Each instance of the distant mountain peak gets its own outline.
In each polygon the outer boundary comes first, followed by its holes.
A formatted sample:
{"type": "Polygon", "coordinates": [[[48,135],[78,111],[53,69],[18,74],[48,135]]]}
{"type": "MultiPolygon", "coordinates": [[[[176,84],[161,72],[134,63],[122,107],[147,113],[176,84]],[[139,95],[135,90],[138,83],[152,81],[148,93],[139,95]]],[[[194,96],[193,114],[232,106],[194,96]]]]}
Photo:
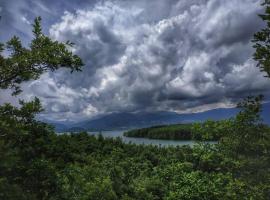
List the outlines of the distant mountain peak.
{"type": "MultiPolygon", "coordinates": [[[[158,125],[170,124],[183,123],[189,123],[208,120],[206,119],[219,120],[226,119],[234,116],[238,113],[239,109],[235,108],[221,108],[198,113],[180,114],[173,112],[162,111],[154,112],[145,112],[129,113],[127,112],[111,113],[107,115],[103,115],[94,119],[86,120],[81,122],[70,124],[64,124],[53,122],[48,122],[55,126],[57,131],[68,131],[97,130],[95,131],[104,130],[113,130],[138,128],[151,126],[158,125]]],[[[269,115],[270,111],[270,103],[263,104],[263,111],[262,116],[266,123],[270,124],[270,119],[269,115]]]]}

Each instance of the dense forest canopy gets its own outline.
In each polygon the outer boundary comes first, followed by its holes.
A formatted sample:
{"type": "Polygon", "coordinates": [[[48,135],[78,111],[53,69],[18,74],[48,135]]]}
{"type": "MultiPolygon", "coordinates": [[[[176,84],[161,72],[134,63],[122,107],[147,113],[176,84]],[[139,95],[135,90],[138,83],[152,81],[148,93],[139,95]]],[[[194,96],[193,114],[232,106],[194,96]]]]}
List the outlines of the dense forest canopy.
{"type": "Polygon", "coordinates": [[[220,131],[212,131],[214,128],[214,126],[221,125],[225,122],[226,124],[226,120],[224,121],[221,120],[219,121],[208,120],[203,123],[178,124],[168,125],[156,126],[145,128],[129,130],[124,133],[124,136],[129,137],[138,137],[154,139],[175,140],[184,140],[205,141],[219,141],[222,137],[222,132],[220,131]],[[205,131],[199,131],[197,127],[201,127],[202,126],[205,131]]]}
{"type": "MultiPolygon", "coordinates": [[[[86,133],[56,135],[52,127],[35,119],[35,115],[43,110],[37,98],[31,102],[20,102],[21,106],[18,108],[8,104],[0,106],[0,199],[11,200],[21,199],[34,200],[74,199],[109,200],[130,200],[134,199],[157,200],[161,199],[172,200],[180,199],[187,200],[197,200],[201,199],[214,200],[237,200],[241,199],[254,200],[267,200],[270,196],[270,131],[269,127],[263,124],[260,115],[263,96],[245,98],[238,106],[241,110],[239,114],[230,119],[219,122],[207,122],[198,124],[192,128],[200,135],[212,135],[219,133],[221,137],[218,144],[207,144],[199,143],[193,147],[188,146],[163,148],[159,147],[129,144],[125,144],[119,139],[104,139],[101,135],[97,138],[86,133]]],[[[10,49],[12,54],[8,57],[0,56],[0,85],[1,89],[13,88],[16,95],[20,90],[20,84],[25,81],[38,78],[45,70],[55,70],[61,67],[67,67],[78,71],[82,65],[80,58],[70,52],[65,44],[54,41],[41,33],[40,18],[36,18],[33,28],[34,38],[29,49],[22,47],[19,38],[14,37],[5,45],[1,45],[1,50],[10,49]]],[[[269,22],[266,29],[255,35],[255,42],[261,41],[255,47],[257,51],[255,57],[259,62],[260,67],[269,74],[269,55],[268,35],[264,35],[269,29],[269,22]]],[[[268,20],[269,7],[270,3],[266,1],[266,15],[262,15],[263,19],[268,20]]]]}
{"type": "Polygon", "coordinates": [[[123,143],[121,139],[106,139],[101,136],[96,137],[83,133],[56,135],[52,129],[45,124],[35,120],[33,113],[40,111],[39,103],[24,104],[19,110],[7,105],[0,110],[1,132],[6,134],[1,136],[0,156],[1,160],[0,197],[4,199],[118,199],[173,199],[243,199],[266,200],[269,196],[270,129],[261,123],[259,118],[260,106],[260,98],[247,100],[242,104],[243,108],[242,112],[234,118],[220,123],[212,123],[210,130],[207,123],[196,127],[197,132],[217,132],[221,131],[224,136],[217,145],[199,143],[193,147],[188,146],[176,147],[164,147],[129,144],[123,143]],[[15,112],[17,117],[13,117],[15,112]]]}

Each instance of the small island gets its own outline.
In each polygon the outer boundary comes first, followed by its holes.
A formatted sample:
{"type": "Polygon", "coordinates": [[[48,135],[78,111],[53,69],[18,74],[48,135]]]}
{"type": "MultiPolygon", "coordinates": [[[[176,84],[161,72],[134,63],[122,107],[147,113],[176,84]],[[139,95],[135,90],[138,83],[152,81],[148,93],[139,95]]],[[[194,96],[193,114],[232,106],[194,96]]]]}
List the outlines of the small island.
{"type": "Polygon", "coordinates": [[[200,132],[195,128],[196,124],[190,124],[192,123],[188,124],[178,124],[166,125],[154,126],[146,128],[136,129],[125,132],[123,136],[128,137],[144,138],[153,139],[174,140],[187,140],[208,141],[217,141],[219,140],[221,136],[220,135],[209,132],[207,134],[200,132]]]}

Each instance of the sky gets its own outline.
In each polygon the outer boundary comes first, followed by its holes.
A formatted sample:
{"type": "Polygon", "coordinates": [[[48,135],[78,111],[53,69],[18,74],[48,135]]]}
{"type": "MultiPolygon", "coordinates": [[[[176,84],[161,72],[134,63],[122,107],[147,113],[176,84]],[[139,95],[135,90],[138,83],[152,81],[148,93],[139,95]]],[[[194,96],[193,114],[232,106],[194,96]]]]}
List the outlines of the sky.
{"type": "MultiPolygon", "coordinates": [[[[20,36],[26,46],[32,38],[31,25],[35,16],[42,16],[43,31],[55,40],[64,41],[70,40],[75,43],[73,51],[80,56],[85,64],[82,72],[76,72],[72,74],[66,70],[45,73],[40,79],[22,84],[24,92],[17,98],[31,100],[36,96],[40,98],[45,110],[40,117],[56,121],[79,121],[114,112],[140,112],[171,111],[181,113],[199,112],[219,108],[232,107],[244,97],[250,95],[263,94],[268,97],[270,82],[258,68],[252,58],[254,52],[251,41],[254,33],[260,30],[265,25],[257,15],[263,11],[259,0],[112,0],[78,0],[74,1],[60,0],[0,0],[0,42],[4,42],[14,35],[20,36]]],[[[16,98],[10,96],[7,90],[1,90],[0,103],[9,102],[16,104],[16,98]]]]}

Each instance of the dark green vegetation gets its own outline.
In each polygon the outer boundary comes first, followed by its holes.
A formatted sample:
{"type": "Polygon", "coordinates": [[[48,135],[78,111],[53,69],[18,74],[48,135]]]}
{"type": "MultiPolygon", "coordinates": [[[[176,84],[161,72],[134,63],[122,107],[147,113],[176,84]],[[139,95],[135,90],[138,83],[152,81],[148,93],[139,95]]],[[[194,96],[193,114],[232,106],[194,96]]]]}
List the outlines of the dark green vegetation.
{"type": "Polygon", "coordinates": [[[192,135],[192,125],[190,124],[179,124],[175,125],[171,125],[155,126],[147,128],[137,129],[131,130],[124,133],[124,136],[129,137],[138,137],[154,139],[160,139],[179,140],[190,140],[193,138],[192,135]]]}
{"type": "Polygon", "coordinates": [[[34,38],[30,44],[29,43],[30,48],[23,47],[21,42],[19,38],[15,36],[8,41],[6,45],[0,43],[0,89],[8,89],[6,88],[14,89],[14,93],[15,95],[21,92],[20,85],[22,82],[27,81],[33,79],[38,79],[40,75],[44,72],[49,70],[52,71],[56,70],[60,68],[69,68],[71,72],[80,70],[83,64],[81,60],[78,56],[72,54],[72,52],[67,49],[67,46],[72,47],[73,44],[69,41],[65,43],[60,43],[56,41],[53,41],[42,33],[41,24],[40,25],[41,19],[40,17],[35,19],[35,23],[33,25],[33,30],[34,38]],[[4,50],[8,51],[10,53],[10,57],[5,57],[1,55],[4,50]]]}
{"type": "MultiPolygon", "coordinates": [[[[9,104],[0,106],[0,199],[13,200],[102,200],[191,200],[269,200],[270,194],[270,130],[268,126],[264,125],[260,117],[262,96],[247,98],[238,105],[242,111],[233,118],[219,122],[209,121],[192,127],[196,134],[203,135],[214,135],[218,133],[222,136],[218,144],[212,145],[199,143],[192,148],[188,146],[163,148],[152,146],[140,146],[129,144],[125,144],[119,139],[112,139],[96,138],[85,133],[66,135],[58,135],[46,124],[35,120],[35,115],[42,110],[41,105],[38,99],[27,103],[21,101],[21,107],[17,108],[9,104]]],[[[19,84],[24,81],[37,78],[45,70],[52,70],[69,65],[76,70],[82,65],[80,59],[69,52],[64,44],[51,41],[41,33],[39,19],[37,19],[34,26],[35,42],[35,49],[29,50],[22,48],[18,38],[14,38],[6,45],[12,52],[9,58],[0,57],[0,88],[15,88],[15,94],[20,91],[19,84]]],[[[267,55],[265,63],[270,62],[267,55]]],[[[6,47],[1,45],[2,50],[6,47]]],[[[270,46],[266,45],[269,51],[270,46]]]]}
{"type": "Polygon", "coordinates": [[[259,15],[263,21],[267,23],[267,26],[259,32],[257,32],[254,36],[253,43],[254,41],[254,47],[256,50],[255,54],[254,55],[254,60],[258,61],[258,67],[260,67],[261,71],[266,72],[268,78],[269,77],[270,79],[270,62],[269,58],[270,52],[270,47],[269,49],[270,42],[269,37],[270,39],[270,1],[268,0],[264,0],[264,1],[263,5],[266,7],[265,12],[265,14],[263,14],[259,15]]]}
{"type": "Polygon", "coordinates": [[[66,135],[57,135],[49,126],[34,119],[34,114],[42,109],[37,99],[30,103],[23,103],[20,109],[7,105],[0,107],[0,118],[0,199],[8,200],[13,199],[28,200],[67,199],[116,200],[120,199],[125,200],[137,199],[154,200],[160,199],[175,200],[181,199],[185,200],[208,199],[237,200],[242,199],[265,200],[269,199],[270,189],[270,129],[261,123],[259,114],[261,97],[247,99],[241,104],[242,110],[236,117],[221,123],[213,123],[211,128],[207,130],[208,124],[198,124],[195,128],[197,132],[217,132],[222,131],[223,136],[218,145],[198,144],[192,148],[188,146],[163,148],[154,146],[142,146],[130,144],[125,144],[119,139],[105,139],[101,137],[96,138],[85,133],[66,135]]]}
{"type": "MultiPolygon", "coordinates": [[[[172,125],[156,126],[147,128],[137,129],[131,130],[124,133],[124,136],[129,137],[138,137],[154,139],[158,139],[177,140],[196,140],[203,141],[201,140],[210,141],[216,141],[220,139],[221,135],[217,132],[209,132],[207,131],[198,133],[196,129],[203,124],[177,124],[176,125],[172,125]]],[[[205,129],[206,128],[210,126],[216,124],[221,123],[223,122],[206,121],[203,125],[205,129]]]]}

